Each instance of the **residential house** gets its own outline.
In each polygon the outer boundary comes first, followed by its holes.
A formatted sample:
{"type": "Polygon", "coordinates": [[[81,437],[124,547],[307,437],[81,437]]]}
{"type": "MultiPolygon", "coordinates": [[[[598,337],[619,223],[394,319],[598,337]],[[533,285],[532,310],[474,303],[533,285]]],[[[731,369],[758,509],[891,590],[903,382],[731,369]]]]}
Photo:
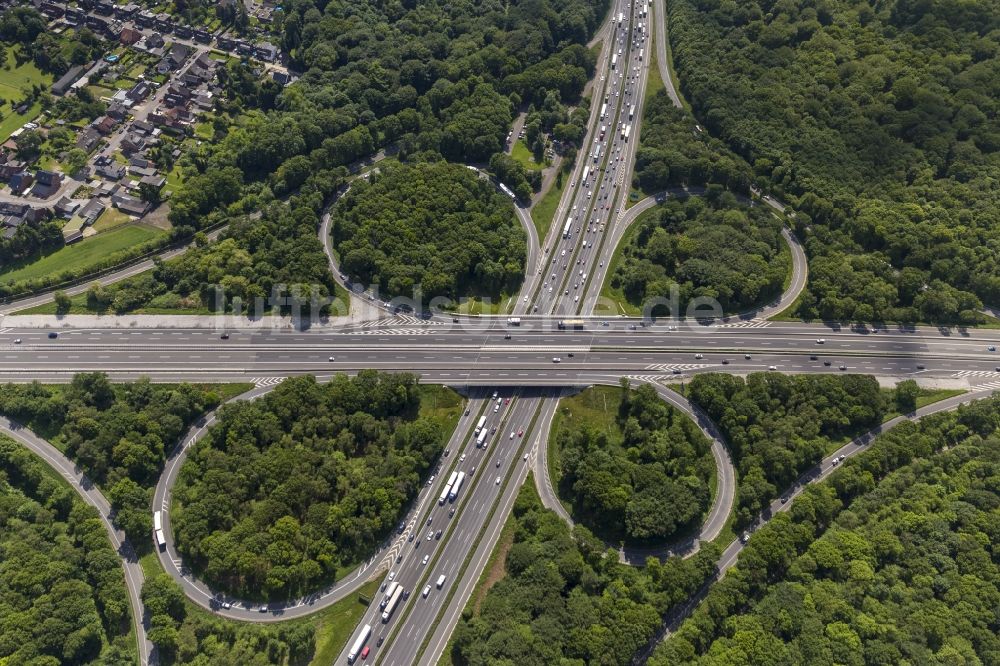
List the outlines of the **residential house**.
{"type": "Polygon", "coordinates": [[[174,30],[175,36],[185,39],[191,39],[193,31],[190,26],[181,25],[177,25],[174,30]]]}
{"type": "Polygon", "coordinates": [[[85,128],[77,135],[76,146],[88,153],[94,149],[100,140],[101,136],[99,132],[92,127],[89,126],[85,128]]]}
{"type": "Polygon", "coordinates": [[[273,62],[278,59],[279,51],[275,45],[265,42],[256,45],[254,49],[254,55],[259,59],[269,62],[273,62]]]}
{"type": "Polygon", "coordinates": [[[130,4],[115,6],[115,17],[123,20],[133,18],[141,9],[139,5],[134,3],[128,3],[130,4]]]}
{"type": "Polygon", "coordinates": [[[155,175],[144,176],[140,179],[140,183],[146,185],[159,189],[163,187],[166,181],[165,177],[156,173],[155,175]]]}
{"type": "Polygon", "coordinates": [[[93,127],[100,133],[105,136],[107,136],[111,134],[118,123],[115,119],[109,116],[103,116],[92,123],[93,127]]]}
{"type": "MultiPolygon", "coordinates": [[[[108,107],[106,111],[106,115],[120,122],[125,120],[128,115],[128,106],[123,102],[115,100],[108,107]]],[[[127,100],[127,91],[125,97],[127,100]]]]}
{"type": "Polygon", "coordinates": [[[40,5],[40,10],[44,15],[50,19],[56,19],[64,14],[65,8],[57,3],[50,0],[43,0],[40,5]]]}
{"type": "Polygon", "coordinates": [[[180,43],[174,43],[171,48],[168,57],[172,64],[174,70],[179,70],[191,55],[191,47],[180,43]]]}
{"type": "Polygon", "coordinates": [[[135,20],[138,25],[144,28],[151,28],[153,25],[155,20],[155,16],[150,10],[142,10],[135,16],[135,20]]]}
{"type": "Polygon", "coordinates": [[[141,217],[148,211],[149,204],[137,198],[124,194],[118,193],[112,196],[112,204],[120,210],[134,216],[141,217]]]}
{"type": "Polygon", "coordinates": [[[105,16],[113,14],[115,9],[115,3],[110,0],[98,0],[94,9],[95,12],[105,16]]]}
{"type": "Polygon", "coordinates": [[[226,51],[234,51],[237,45],[237,40],[228,37],[220,36],[216,39],[216,44],[219,49],[226,51]]]}
{"type": "Polygon", "coordinates": [[[127,154],[136,153],[142,151],[145,147],[145,139],[139,134],[130,132],[123,137],[120,144],[122,151],[127,154]]]}
{"type": "Polygon", "coordinates": [[[145,42],[147,47],[151,49],[161,48],[165,46],[165,41],[162,35],[154,32],[155,33],[150,34],[145,37],[145,42]]]}
{"type": "Polygon", "coordinates": [[[211,42],[212,36],[210,32],[206,30],[200,29],[195,29],[192,31],[193,35],[193,39],[198,42],[207,44],[211,42]]]}
{"type": "Polygon", "coordinates": [[[155,128],[151,123],[141,120],[137,120],[132,123],[132,129],[136,132],[146,135],[152,135],[155,128]]]}
{"type": "Polygon", "coordinates": [[[288,85],[291,81],[291,76],[287,72],[277,71],[272,72],[272,79],[276,82],[283,86],[288,85]]]}
{"type": "Polygon", "coordinates": [[[85,12],[71,8],[67,8],[65,12],[64,19],[69,25],[76,26],[81,22],[85,21],[86,16],[85,12]]]}
{"type": "Polygon", "coordinates": [[[63,174],[58,172],[40,169],[35,174],[35,179],[37,184],[45,188],[56,189],[61,186],[64,178],[63,174]]]}
{"type": "Polygon", "coordinates": [[[110,164],[104,164],[97,166],[95,170],[98,175],[106,179],[115,181],[119,180],[125,176],[125,167],[112,161],[110,164]]]}
{"type": "Polygon", "coordinates": [[[149,166],[141,167],[129,165],[128,170],[129,174],[140,177],[155,176],[157,172],[154,166],[149,166]]]}
{"type": "Polygon", "coordinates": [[[154,163],[150,160],[146,158],[139,156],[131,156],[129,159],[129,165],[131,166],[143,168],[148,167],[153,167],[154,163]]]}
{"type": "Polygon", "coordinates": [[[243,41],[236,42],[236,50],[237,54],[248,57],[254,56],[254,47],[251,43],[243,41]]]}
{"type": "Polygon", "coordinates": [[[164,33],[168,33],[172,32],[174,25],[169,14],[161,13],[156,15],[153,25],[157,30],[164,33]]]}
{"type": "Polygon", "coordinates": [[[141,102],[149,95],[152,90],[152,87],[150,83],[146,81],[138,81],[127,93],[127,97],[134,104],[141,102]]]}
{"type": "Polygon", "coordinates": [[[79,210],[77,214],[89,225],[93,224],[100,215],[106,210],[106,206],[98,198],[92,198],[83,208],[79,210]]]}
{"type": "Polygon", "coordinates": [[[83,204],[82,200],[72,199],[64,196],[55,204],[54,211],[60,217],[71,218],[83,204]]]}
{"type": "Polygon", "coordinates": [[[88,15],[85,22],[87,27],[96,32],[101,33],[106,32],[110,24],[109,20],[93,15],[88,15]]]}
{"type": "Polygon", "coordinates": [[[135,29],[130,27],[126,27],[122,29],[119,39],[121,45],[130,46],[138,42],[143,37],[142,33],[135,29]]]}
{"type": "Polygon", "coordinates": [[[0,165],[0,180],[7,181],[11,179],[16,174],[25,170],[25,163],[21,161],[10,161],[0,165]]]}
{"type": "Polygon", "coordinates": [[[53,84],[51,89],[53,94],[60,96],[66,93],[70,88],[81,76],[84,71],[84,65],[78,65],[71,68],[57,81],[53,84]]]}
{"type": "Polygon", "coordinates": [[[9,181],[9,185],[12,192],[16,194],[21,194],[29,189],[33,182],[33,177],[31,173],[27,171],[23,171],[13,175],[9,181]]]}

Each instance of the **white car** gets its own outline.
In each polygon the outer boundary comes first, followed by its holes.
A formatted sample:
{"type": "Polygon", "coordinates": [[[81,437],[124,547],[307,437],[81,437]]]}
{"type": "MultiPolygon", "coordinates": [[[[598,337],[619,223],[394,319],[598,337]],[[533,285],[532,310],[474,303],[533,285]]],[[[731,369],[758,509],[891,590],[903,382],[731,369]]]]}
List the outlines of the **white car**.
{"type": "Polygon", "coordinates": [[[703,354],[699,353],[695,355],[695,357],[698,361],[699,360],[703,359],[703,354]]]}
{"type": "Polygon", "coordinates": [[[497,476],[495,482],[495,484],[499,486],[501,482],[501,477],[499,476],[497,476]]]}
{"type": "Polygon", "coordinates": [[[426,566],[429,560],[429,554],[427,555],[425,555],[422,560],[422,565],[425,566],[426,566]]]}
{"type": "Polygon", "coordinates": [[[460,457],[460,462],[464,462],[466,458],[466,454],[463,453],[460,457]]]}
{"type": "Polygon", "coordinates": [[[775,371],[777,370],[776,366],[772,365],[770,365],[768,369],[770,370],[768,371],[775,371]]]}
{"type": "Polygon", "coordinates": [[[429,584],[424,586],[424,588],[422,592],[422,596],[423,598],[427,598],[431,590],[431,586],[429,584]]]}
{"type": "Polygon", "coordinates": [[[552,362],[555,363],[561,363],[561,358],[559,357],[553,357],[552,362]]]}
{"type": "Polygon", "coordinates": [[[511,440],[513,440],[515,436],[515,432],[511,430],[509,438],[511,440]]]}
{"type": "Polygon", "coordinates": [[[14,344],[21,344],[22,340],[20,338],[16,338],[14,341],[14,344]]]}
{"type": "Polygon", "coordinates": [[[394,571],[390,571],[388,575],[388,581],[390,581],[390,582],[394,579],[395,575],[395,573],[394,571]]]}
{"type": "Polygon", "coordinates": [[[431,475],[427,482],[428,487],[429,486],[432,485],[434,480],[435,480],[435,475],[431,475]]]}
{"type": "Polygon", "coordinates": [[[821,345],[826,343],[824,338],[820,338],[816,340],[816,343],[821,345]]]}

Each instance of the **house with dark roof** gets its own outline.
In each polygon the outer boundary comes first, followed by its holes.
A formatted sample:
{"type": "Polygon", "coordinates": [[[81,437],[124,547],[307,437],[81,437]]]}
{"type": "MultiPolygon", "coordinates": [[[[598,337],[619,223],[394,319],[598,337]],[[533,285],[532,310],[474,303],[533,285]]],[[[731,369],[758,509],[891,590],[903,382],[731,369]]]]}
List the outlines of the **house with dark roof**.
{"type": "Polygon", "coordinates": [[[75,145],[86,152],[91,152],[100,140],[101,136],[97,130],[88,126],[78,133],[75,145]]]}
{"type": "Polygon", "coordinates": [[[56,188],[60,187],[63,181],[63,174],[53,171],[40,169],[35,174],[35,178],[38,185],[49,188],[56,188]]]}
{"type": "Polygon", "coordinates": [[[266,42],[258,44],[254,47],[254,55],[260,59],[269,62],[273,62],[278,58],[279,52],[278,48],[274,45],[266,42]]]}
{"type": "Polygon", "coordinates": [[[106,210],[106,206],[98,198],[92,198],[85,206],[76,213],[85,220],[87,224],[93,224],[100,215],[106,210]]]}
{"type": "Polygon", "coordinates": [[[125,176],[125,167],[119,164],[113,162],[111,163],[97,166],[95,170],[98,175],[109,180],[119,180],[125,176]]]}
{"type": "Polygon", "coordinates": [[[191,47],[180,43],[174,43],[171,48],[167,57],[170,61],[174,70],[180,69],[190,56],[191,51],[191,47]]]}
{"type": "Polygon", "coordinates": [[[123,194],[116,194],[112,196],[112,204],[118,209],[131,215],[141,217],[148,211],[149,204],[139,199],[123,194]]]}
{"type": "Polygon", "coordinates": [[[9,181],[9,185],[12,192],[16,194],[21,194],[29,189],[32,184],[34,179],[31,173],[27,171],[23,171],[13,175],[9,181]]]}
{"type": "Polygon", "coordinates": [[[53,94],[60,96],[64,94],[80,78],[84,71],[84,65],[78,65],[71,68],[57,81],[53,84],[51,89],[53,94]]]}

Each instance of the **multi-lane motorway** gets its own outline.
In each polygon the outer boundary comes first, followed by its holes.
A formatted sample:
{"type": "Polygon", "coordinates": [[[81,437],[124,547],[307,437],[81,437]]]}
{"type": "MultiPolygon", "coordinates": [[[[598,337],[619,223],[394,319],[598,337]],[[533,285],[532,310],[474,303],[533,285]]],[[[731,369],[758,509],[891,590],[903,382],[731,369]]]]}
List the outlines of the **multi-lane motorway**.
{"type": "MultiPolygon", "coordinates": [[[[562,389],[617,382],[622,376],[655,384],[663,397],[698,420],[692,407],[661,384],[704,372],[865,373],[889,380],[918,378],[971,387],[978,397],[1000,387],[1000,331],[918,327],[879,329],[773,322],[763,320],[793,303],[806,283],[805,254],[788,233],[794,267],[791,284],[779,300],[748,317],[716,321],[711,325],[680,321],[586,317],[584,324],[559,327],[560,320],[594,312],[615,248],[628,226],[658,201],[652,196],[625,210],[640,127],[651,50],[655,45],[660,74],[675,105],[681,106],[668,73],[662,0],[653,0],[654,21],[647,1],[616,0],[604,28],[587,137],[546,239],[539,244],[526,210],[517,213],[529,233],[528,272],[514,311],[522,320],[516,326],[502,318],[388,317],[360,324],[356,318],[303,331],[255,330],[231,321],[224,324],[225,336],[211,329],[83,329],[55,322],[50,330],[17,326],[17,317],[6,318],[0,331],[0,381],[68,381],[75,372],[100,370],[121,381],[147,375],[157,381],[253,381],[261,387],[240,398],[253,398],[282,377],[310,372],[322,380],[336,373],[369,369],[418,372],[423,380],[463,387],[470,399],[432,481],[419,493],[399,532],[351,575],[308,597],[267,606],[219,596],[184,570],[169,531],[170,490],[187,448],[212,425],[212,414],[192,429],[169,460],[155,492],[154,508],[162,511],[168,541],[160,560],[193,600],[221,615],[243,620],[272,621],[309,614],[353,593],[376,574],[403,586],[408,595],[383,623],[380,592],[358,626],[371,625],[368,664],[436,664],[497,540],[521,485],[533,470],[544,502],[568,519],[549,481],[544,446],[562,389]],[[453,471],[468,475],[454,500],[438,500],[453,471]],[[487,448],[476,447],[474,431],[481,415],[486,418],[487,448]]],[[[719,493],[698,537],[714,539],[725,523],[736,487],[731,462],[712,423],[699,419],[711,438],[719,475],[719,493]]],[[[125,562],[135,610],[141,571],[125,562]]],[[[729,545],[719,565],[722,572],[734,563],[743,544],[729,545]]],[[[692,552],[695,541],[652,553],[658,555],[692,552]]],[[[623,551],[623,560],[640,564],[647,552],[623,551]]],[[[150,654],[142,623],[137,623],[145,663],[150,654]]],[[[46,456],[45,444],[24,435],[26,445],[46,456]]],[[[108,519],[99,491],[88,497],[108,519]]],[[[827,459],[810,478],[820,478],[829,472],[827,459]]],[[[345,663],[353,637],[335,663],[345,663]]],[[[953,406],[966,397],[943,402],[936,409],[953,406]]],[[[862,449],[854,443],[844,448],[848,455],[862,449]]],[[[765,198],[779,212],[783,205],[765,198]]]]}
{"type": "Polygon", "coordinates": [[[666,377],[709,371],[741,373],[773,369],[784,372],[860,372],[886,377],[1000,380],[1000,356],[989,348],[1000,344],[1000,331],[988,329],[963,331],[925,327],[881,329],[834,328],[822,325],[739,320],[713,327],[663,322],[654,324],[630,319],[588,320],[583,330],[557,330],[556,320],[523,320],[519,327],[507,327],[502,320],[489,319],[462,323],[390,324],[374,329],[356,325],[306,332],[269,332],[233,331],[224,338],[210,330],[161,330],[69,329],[50,339],[53,330],[8,328],[0,331],[0,380],[67,379],[75,372],[101,370],[120,380],[145,375],[164,380],[187,377],[231,380],[305,373],[325,374],[367,368],[414,371],[453,384],[512,384],[539,380],[559,385],[584,383],[595,376],[652,375],[666,377]]]}

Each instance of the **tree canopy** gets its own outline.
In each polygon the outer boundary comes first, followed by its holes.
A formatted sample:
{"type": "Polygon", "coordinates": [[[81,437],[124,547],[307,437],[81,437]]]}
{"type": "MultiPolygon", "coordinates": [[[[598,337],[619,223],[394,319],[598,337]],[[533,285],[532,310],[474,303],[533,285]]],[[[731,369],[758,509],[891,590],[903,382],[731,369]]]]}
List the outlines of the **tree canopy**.
{"type": "Polygon", "coordinates": [[[1000,440],[997,436],[999,401],[994,398],[914,423],[904,423],[876,439],[868,451],[849,460],[824,482],[808,488],[787,513],[781,513],[753,535],[736,565],[669,639],[659,646],[649,662],[651,666],[676,664],[750,666],[809,663],[828,664],[995,663],[1000,650],[995,612],[1000,599],[1000,569],[994,552],[1000,523],[1000,440]]]}
{"type": "Polygon", "coordinates": [[[619,562],[615,549],[605,550],[601,541],[579,524],[572,531],[555,513],[542,507],[530,477],[516,500],[507,529],[513,531],[513,542],[503,559],[503,577],[486,592],[478,612],[467,611],[455,630],[451,658],[456,665],[505,664],[536,666],[597,664],[625,666],[659,626],[662,614],[694,593],[714,571],[719,549],[707,543],[698,554],[687,560],[673,557],[662,563],[652,557],[645,568],[634,568],[619,562]]]}
{"type": "Polygon", "coordinates": [[[750,374],[745,378],[724,374],[697,374],[689,384],[688,393],[692,401],[706,411],[726,439],[739,475],[736,514],[737,524],[745,524],[807,469],[823,459],[832,441],[858,435],[880,424],[888,406],[875,378],[867,375],[789,375],[768,372],[750,374]]]}
{"type": "Polygon", "coordinates": [[[45,386],[38,383],[23,385],[5,385],[0,393],[0,412],[28,425],[49,439],[79,465],[89,478],[104,488],[116,514],[116,521],[136,544],[148,543],[151,528],[150,496],[166,457],[186,429],[202,414],[219,403],[219,395],[207,387],[187,384],[171,385],[155,385],[144,379],[132,383],[111,384],[104,373],[80,373],[65,387],[45,386]]]}
{"type": "Polygon", "coordinates": [[[572,504],[574,517],[601,537],[613,542],[654,543],[667,541],[698,525],[708,506],[710,494],[708,483],[714,464],[710,452],[710,443],[693,421],[663,401],[650,384],[643,384],[637,390],[596,387],[586,390],[584,394],[562,402],[557,427],[553,434],[560,466],[559,494],[572,504]],[[600,423],[580,413],[603,401],[614,415],[612,423],[600,423]]]}
{"type": "Polygon", "coordinates": [[[844,320],[884,320],[976,323],[979,303],[1000,304],[1000,200],[994,177],[1000,166],[1000,36],[996,1],[960,5],[950,2],[895,0],[875,5],[838,0],[803,3],[759,1],[680,0],[668,6],[672,53],[683,86],[696,114],[708,128],[752,164],[759,184],[773,188],[798,207],[797,224],[811,260],[810,283],[798,310],[802,316],[844,320]]]}
{"type": "Polygon", "coordinates": [[[415,497],[450,433],[421,412],[422,389],[413,375],[362,371],[355,379],[339,375],[327,384],[318,384],[313,376],[292,377],[258,400],[225,404],[209,433],[193,448],[181,469],[173,493],[172,526],[179,551],[207,582],[242,596],[288,597],[314,590],[319,584],[333,580],[339,568],[359,563],[395,527],[408,502],[415,497]]]}
{"type": "Polygon", "coordinates": [[[731,196],[724,193],[718,196],[672,199],[646,213],[622,249],[622,255],[611,277],[610,286],[621,291],[632,305],[641,306],[649,298],[669,298],[671,286],[678,285],[680,314],[685,312],[691,299],[703,296],[717,300],[725,312],[743,312],[777,297],[791,268],[790,258],[781,252],[784,242],[781,237],[782,222],[764,207],[739,206],[731,196]]]}
{"type": "Polygon", "coordinates": [[[501,292],[514,293],[523,278],[526,253],[525,234],[513,212],[509,199],[496,191],[493,184],[461,166],[439,162],[382,167],[365,182],[356,182],[332,209],[332,237],[344,271],[363,284],[376,284],[386,296],[413,297],[413,289],[419,285],[425,297],[481,295],[499,296],[501,292]]]}
{"type": "Polygon", "coordinates": [[[0,662],[33,666],[96,664],[127,666],[135,663],[134,639],[130,639],[130,610],[119,558],[112,547],[98,513],[86,504],[33,454],[6,437],[0,436],[0,621],[0,662]]]}

